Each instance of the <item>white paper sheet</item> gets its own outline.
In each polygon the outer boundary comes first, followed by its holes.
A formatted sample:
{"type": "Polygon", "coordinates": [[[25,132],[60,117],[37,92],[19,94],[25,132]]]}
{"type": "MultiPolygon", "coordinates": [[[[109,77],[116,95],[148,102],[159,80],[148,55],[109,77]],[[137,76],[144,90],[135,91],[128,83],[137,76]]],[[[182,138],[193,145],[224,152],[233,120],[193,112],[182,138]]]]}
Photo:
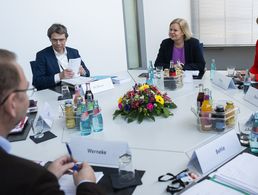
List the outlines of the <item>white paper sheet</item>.
{"type": "Polygon", "coordinates": [[[188,190],[182,193],[182,195],[243,195],[243,194],[237,191],[223,185],[222,185],[210,180],[205,180],[201,182],[196,184],[192,187],[188,189],[188,190]]]}
{"type": "MultiPolygon", "coordinates": [[[[74,184],[73,179],[73,175],[66,174],[62,176],[59,180],[60,188],[64,191],[66,195],[75,195],[76,193],[76,186],[74,184]]],[[[100,179],[104,176],[103,172],[95,172],[96,182],[98,183],[100,179]]]]}
{"type": "Polygon", "coordinates": [[[68,68],[69,69],[73,70],[74,74],[74,77],[78,77],[80,76],[79,71],[79,70],[81,63],[81,58],[76,58],[74,59],[69,59],[68,68]]]}
{"type": "Polygon", "coordinates": [[[258,157],[255,156],[251,154],[245,153],[243,153],[223,166],[216,172],[215,171],[216,180],[224,182],[241,189],[246,190],[252,194],[258,194],[258,171],[257,167],[258,163],[258,157]]]}

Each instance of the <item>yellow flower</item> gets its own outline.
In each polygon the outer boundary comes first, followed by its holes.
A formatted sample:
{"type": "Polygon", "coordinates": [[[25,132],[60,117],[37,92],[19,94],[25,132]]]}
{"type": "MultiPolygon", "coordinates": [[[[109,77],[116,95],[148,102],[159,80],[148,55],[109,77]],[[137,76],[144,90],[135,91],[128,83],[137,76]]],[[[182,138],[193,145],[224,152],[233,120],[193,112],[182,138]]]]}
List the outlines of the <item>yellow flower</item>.
{"type": "Polygon", "coordinates": [[[139,90],[142,91],[149,88],[149,85],[147,84],[143,84],[140,88],[139,86],[139,90]]]}
{"type": "Polygon", "coordinates": [[[118,103],[121,103],[122,101],[122,97],[120,97],[118,101],[118,103]]]}
{"type": "Polygon", "coordinates": [[[162,96],[158,95],[155,96],[156,102],[157,102],[161,104],[162,106],[164,104],[164,100],[162,96]]]}

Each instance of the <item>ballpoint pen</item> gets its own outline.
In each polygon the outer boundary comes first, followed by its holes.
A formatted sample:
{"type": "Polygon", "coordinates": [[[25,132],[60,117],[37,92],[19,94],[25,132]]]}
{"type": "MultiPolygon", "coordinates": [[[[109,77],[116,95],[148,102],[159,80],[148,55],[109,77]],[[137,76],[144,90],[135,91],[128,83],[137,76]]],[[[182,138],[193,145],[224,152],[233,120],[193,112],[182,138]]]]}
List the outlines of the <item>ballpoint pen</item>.
{"type": "MultiPolygon", "coordinates": [[[[72,152],[70,148],[68,143],[66,141],[65,145],[66,143],[66,147],[70,156],[71,162],[74,162],[73,155],[72,157],[72,152]]],[[[80,167],[81,168],[80,164],[76,163],[75,163],[72,169],[74,171],[79,171],[80,167]]]]}

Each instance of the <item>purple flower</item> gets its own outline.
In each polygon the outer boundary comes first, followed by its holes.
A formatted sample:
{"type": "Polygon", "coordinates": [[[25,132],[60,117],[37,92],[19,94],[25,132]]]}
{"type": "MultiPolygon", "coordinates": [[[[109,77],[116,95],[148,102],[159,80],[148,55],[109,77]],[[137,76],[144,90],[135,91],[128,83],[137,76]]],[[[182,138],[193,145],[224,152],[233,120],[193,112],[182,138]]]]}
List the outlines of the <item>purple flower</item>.
{"type": "Polygon", "coordinates": [[[118,106],[120,110],[124,107],[123,106],[122,103],[119,103],[118,106]]]}
{"type": "Polygon", "coordinates": [[[152,103],[148,103],[147,105],[147,109],[150,111],[152,111],[154,107],[152,103]]]}

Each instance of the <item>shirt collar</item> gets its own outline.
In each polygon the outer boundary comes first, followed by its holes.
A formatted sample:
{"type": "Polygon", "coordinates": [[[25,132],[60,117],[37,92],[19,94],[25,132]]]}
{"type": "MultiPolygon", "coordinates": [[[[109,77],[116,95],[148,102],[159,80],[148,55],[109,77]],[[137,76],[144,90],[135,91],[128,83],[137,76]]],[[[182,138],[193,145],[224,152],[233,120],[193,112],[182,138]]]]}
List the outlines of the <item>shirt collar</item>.
{"type": "Polygon", "coordinates": [[[1,147],[8,153],[9,153],[11,149],[11,145],[9,141],[3,137],[0,136],[0,147],[1,147]]]}
{"type": "Polygon", "coordinates": [[[53,48],[55,55],[58,56],[67,55],[67,51],[65,46],[64,51],[64,53],[62,54],[59,53],[53,48]]]}

